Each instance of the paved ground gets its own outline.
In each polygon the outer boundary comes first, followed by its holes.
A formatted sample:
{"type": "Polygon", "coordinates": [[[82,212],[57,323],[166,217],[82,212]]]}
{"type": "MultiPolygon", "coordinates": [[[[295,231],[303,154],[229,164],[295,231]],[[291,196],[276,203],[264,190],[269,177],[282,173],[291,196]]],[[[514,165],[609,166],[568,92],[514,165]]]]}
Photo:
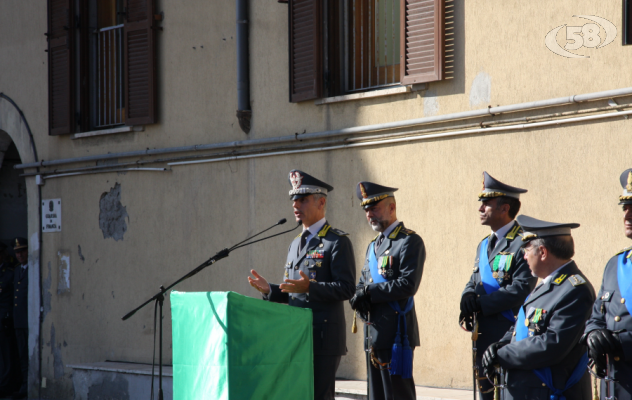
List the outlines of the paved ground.
{"type": "MultiPolygon", "coordinates": [[[[420,386],[416,386],[417,400],[471,400],[473,397],[472,391],[468,390],[436,388],[420,386]]],[[[337,380],[336,383],[336,400],[353,400],[366,399],[367,389],[366,381],[337,380]]]]}

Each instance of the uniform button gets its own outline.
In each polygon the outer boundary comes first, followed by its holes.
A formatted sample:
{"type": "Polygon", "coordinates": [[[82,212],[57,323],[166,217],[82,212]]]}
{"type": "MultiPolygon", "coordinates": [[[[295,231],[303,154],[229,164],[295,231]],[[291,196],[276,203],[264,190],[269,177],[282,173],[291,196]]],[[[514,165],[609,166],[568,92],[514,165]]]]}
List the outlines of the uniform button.
{"type": "Polygon", "coordinates": [[[372,277],[371,279],[370,277],[369,282],[372,283],[373,281],[372,277]]]}
{"type": "Polygon", "coordinates": [[[620,357],[616,356],[614,358],[615,361],[619,361],[620,359],[620,357]]]}
{"type": "Polygon", "coordinates": [[[621,316],[615,316],[614,320],[615,322],[619,322],[621,318],[619,317],[621,316]]]}
{"type": "Polygon", "coordinates": [[[18,289],[16,289],[16,292],[20,290],[18,289]]]}
{"type": "Polygon", "coordinates": [[[546,384],[544,383],[541,384],[543,385],[541,386],[546,387],[546,384]]]}
{"type": "Polygon", "coordinates": [[[620,304],[625,304],[625,298],[621,298],[620,302],[622,303],[620,304]]]}
{"type": "Polygon", "coordinates": [[[324,322],[327,322],[327,320],[324,320],[324,322]]]}
{"type": "Polygon", "coordinates": [[[516,336],[516,332],[514,331],[512,335],[515,336],[516,336]]]}
{"type": "Polygon", "coordinates": [[[479,285],[482,286],[483,284],[483,282],[479,282],[479,285]]]}
{"type": "Polygon", "coordinates": [[[17,296],[14,297],[17,299],[17,296]]]}

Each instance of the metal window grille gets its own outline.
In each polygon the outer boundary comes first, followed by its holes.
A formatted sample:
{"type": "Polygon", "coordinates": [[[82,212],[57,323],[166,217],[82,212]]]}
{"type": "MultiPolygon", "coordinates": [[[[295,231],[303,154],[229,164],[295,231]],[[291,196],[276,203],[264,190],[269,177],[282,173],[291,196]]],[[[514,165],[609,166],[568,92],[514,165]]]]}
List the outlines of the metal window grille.
{"type": "Polygon", "coordinates": [[[123,24],[104,28],[98,30],[97,63],[97,109],[96,126],[100,128],[124,124],[125,120],[124,95],[123,86],[124,82],[123,67],[123,24]]]}
{"type": "Polygon", "coordinates": [[[401,0],[349,0],[345,5],[345,21],[347,21],[345,47],[348,58],[345,62],[346,76],[346,92],[354,92],[399,85],[400,79],[400,14],[401,0]]]}

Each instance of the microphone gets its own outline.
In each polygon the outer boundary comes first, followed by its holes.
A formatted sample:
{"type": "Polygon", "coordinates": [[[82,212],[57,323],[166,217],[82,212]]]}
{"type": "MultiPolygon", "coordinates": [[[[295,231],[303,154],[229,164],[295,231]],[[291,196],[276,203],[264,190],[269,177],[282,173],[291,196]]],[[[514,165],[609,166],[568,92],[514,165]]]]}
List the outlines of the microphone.
{"type": "Polygon", "coordinates": [[[239,247],[241,247],[240,245],[257,236],[275,227],[276,226],[284,224],[287,220],[288,219],[284,218],[280,220],[277,223],[262,231],[250,237],[249,237],[242,241],[238,243],[229,249],[227,249],[229,252],[239,247]]]}
{"type": "Polygon", "coordinates": [[[230,249],[230,251],[252,244],[278,236],[287,233],[296,229],[300,226],[302,225],[302,220],[301,222],[300,219],[295,227],[279,233],[262,238],[254,241],[243,244],[237,245],[234,247],[230,249]]]}

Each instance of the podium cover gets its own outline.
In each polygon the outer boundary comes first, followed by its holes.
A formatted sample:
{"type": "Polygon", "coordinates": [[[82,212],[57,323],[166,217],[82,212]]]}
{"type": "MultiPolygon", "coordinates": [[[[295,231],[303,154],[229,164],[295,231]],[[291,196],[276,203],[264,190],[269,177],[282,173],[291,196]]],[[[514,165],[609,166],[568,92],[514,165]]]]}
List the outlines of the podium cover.
{"type": "Polygon", "coordinates": [[[313,367],[312,310],[271,303],[241,295],[234,292],[174,292],[171,297],[173,354],[173,400],[211,400],[280,399],[313,400],[313,367]]]}

